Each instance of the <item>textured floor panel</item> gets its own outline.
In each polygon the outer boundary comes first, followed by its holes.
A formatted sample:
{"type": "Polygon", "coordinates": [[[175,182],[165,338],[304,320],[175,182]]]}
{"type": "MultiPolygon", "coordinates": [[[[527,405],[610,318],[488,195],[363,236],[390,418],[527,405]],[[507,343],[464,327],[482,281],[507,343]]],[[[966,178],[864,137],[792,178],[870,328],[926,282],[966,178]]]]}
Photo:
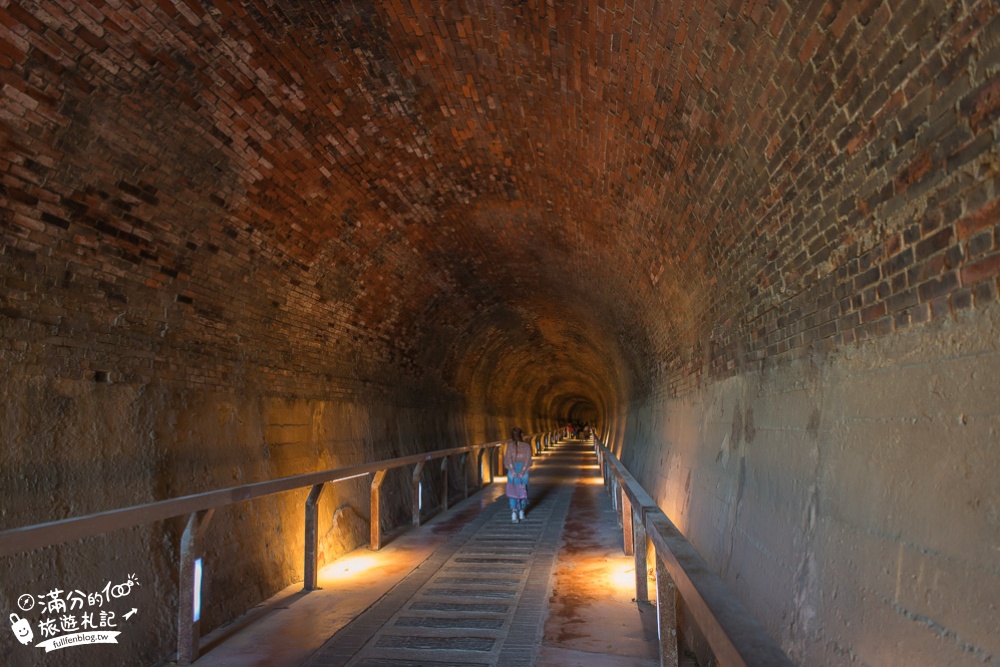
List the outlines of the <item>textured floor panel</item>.
{"type": "Polygon", "coordinates": [[[564,465],[557,454],[540,461],[533,490],[541,498],[522,523],[512,524],[506,502],[502,500],[487,508],[449,540],[436,553],[363,614],[335,635],[305,664],[309,667],[400,667],[408,665],[470,667],[508,665],[523,667],[531,664],[538,649],[552,570],[574,485],[562,476],[546,483],[545,468],[564,465]]]}
{"type": "Polygon", "coordinates": [[[502,628],[505,620],[498,618],[452,618],[430,617],[399,617],[396,622],[396,627],[413,627],[451,629],[483,629],[498,630],[502,628]]]}

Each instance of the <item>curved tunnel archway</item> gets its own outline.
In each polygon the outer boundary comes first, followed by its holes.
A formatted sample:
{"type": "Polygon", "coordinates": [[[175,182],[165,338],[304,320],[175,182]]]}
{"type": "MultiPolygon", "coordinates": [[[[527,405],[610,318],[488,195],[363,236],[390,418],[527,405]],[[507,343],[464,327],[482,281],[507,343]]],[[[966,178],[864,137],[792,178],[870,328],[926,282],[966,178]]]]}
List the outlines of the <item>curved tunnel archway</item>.
{"type": "MultiPolygon", "coordinates": [[[[835,665],[828,651],[860,651],[872,665],[883,658],[863,629],[837,624],[851,613],[826,590],[876,590],[878,625],[908,636],[903,619],[927,618],[983,655],[1000,651],[981,623],[983,604],[965,616],[949,611],[979,589],[964,581],[950,592],[935,584],[911,598],[852,565],[898,553],[896,578],[965,566],[996,588],[996,554],[965,535],[995,535],[997,523],[978,508],[996,506],[994,435],[998,325],[997,3],[891,0],[855,3],[493,2],[430,3],[191,0],[56,3],[11,1],[0,8],[0,288],[1,434],[11,445],[0,467],[8,527],[362,460],[503,437],[513,425],[540,431],[570,419],[600,424],[623,459],[734,587],[797,659],[835,665]]],[[[219,544],[215,557],[259,582],[209,610],[209,625],[230,618],[296,576],[300,546],[288,547],[267,566],[219,544]]],[[[219,520],[247,543],[281,543],[279,532],[243,515],[219,520]]],[[[936,644],[929,657],[905,653],[905,664],[946,664],[956,651],[936,644]]],[[[260,509],[278,524],[301,521],[292,501],[260,509]]],[[[327,509],[364,505],[361,487],[325,498],[327,509]]],[[[65,567],[81,571],[88,559],[73,551],[65,567]]]]}

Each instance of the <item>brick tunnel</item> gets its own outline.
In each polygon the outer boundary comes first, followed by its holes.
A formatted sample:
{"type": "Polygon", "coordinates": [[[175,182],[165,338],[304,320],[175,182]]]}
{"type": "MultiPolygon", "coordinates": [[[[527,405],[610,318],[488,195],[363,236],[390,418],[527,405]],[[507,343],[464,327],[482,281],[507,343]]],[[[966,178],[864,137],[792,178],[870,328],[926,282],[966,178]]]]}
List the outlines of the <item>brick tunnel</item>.
{"type": "MultiPolygon", "coordinates": [[[[572,421],[589,422],[758,621],[798,665],[879,667],[1000,664],[1000,305],[1000,6],[987,0],[649,2],[645,0],[395,2],[297,0],[4,0],[0,5],[0,529],[9,529],[280,477],[504,438],[515,425],[535,434],[572,421]]],[[[171,654],[181,522],[173,519],[1,558],[4,614],[25,591],[92,590],[136,572],[150,613],[108,654],[65,651],[58,663],[7,640],[0,647],[3,664],[153,663],[171,654]]],[[[202,626],[220,627],[302,576],[301,493],[251,501],[215,516],[205,558],[211,565],[202,626]]],[[[350,482],[324,494],[320,509],[326,558],[347,552],[368,539],[367,482],[350,482]]],[[[406,520],[402,504],[385,519],[394,526],[406,520]]],[[[406,494],[406,480],[393,480],[386,494],[406,494]]]]}

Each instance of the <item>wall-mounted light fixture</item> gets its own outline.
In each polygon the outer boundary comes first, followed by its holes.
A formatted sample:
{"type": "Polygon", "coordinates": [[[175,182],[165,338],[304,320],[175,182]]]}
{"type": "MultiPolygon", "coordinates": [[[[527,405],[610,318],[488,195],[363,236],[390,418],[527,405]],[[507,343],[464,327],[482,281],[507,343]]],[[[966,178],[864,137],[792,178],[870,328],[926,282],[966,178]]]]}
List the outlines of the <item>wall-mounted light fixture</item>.
{"type": "Polygon", "coordinates": [[[200,619],[201,603],[201,590],[203,567],[201,558],[196,558],[194,564],[193,604],[193,621],[197,623],[200,619]]]}

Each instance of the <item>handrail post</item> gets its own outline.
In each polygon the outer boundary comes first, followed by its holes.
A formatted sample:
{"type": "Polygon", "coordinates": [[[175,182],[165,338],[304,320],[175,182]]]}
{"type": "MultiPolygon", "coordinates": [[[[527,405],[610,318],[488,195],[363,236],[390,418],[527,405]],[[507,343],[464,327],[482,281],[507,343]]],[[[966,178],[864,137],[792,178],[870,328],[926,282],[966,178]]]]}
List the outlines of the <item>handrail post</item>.
{"type": "Polygon", "coordinates": [[[203,537],[214,513],[214,508],[190,514],[180,543],[177,648],[177,665],[188,665],[198,657],[199,643],[199,621],[195,617],[195,601],[200,598],[200,591],[194,590],[196,584],[201,585],[196,574],[196,562],[200,557],[203,550],[203,537]]]}
{"type": "Polygon", "coordinates": [[[422,473],[425,461],[420,461],[415,465],[411,480],[412,492],[412,525],[418,528],[421,524],[421,511],[422,473]]]}
{"type": "Polygon", "coordinates": [[[616,511],[616,517],[619,529],[623,527],[622,499],[626,495],[622,492],[620,481],[617,476],[618,475],[612,474],[612,482],[613,504],[616,511]]]}
{"type": "Polygon", "coordinates": [[[633,530],[634,521],[631,501],[622,487],[622,519],[621,523],[623,531],[623,546],[624,554],[629,556],[634,555],[633,530]]]}
{"type": "Polygon", "coordinates": [[[656,554],[656,569],[657,613],[659,644],[660,663],[661,667],[677,667],[679,659],[677,641],[676,594],[676,587],[666,568],[660,554],[656,554]]]}
{"type": "Polygon", "coordinates": [[[317,590],[317,563],[318,541],[318,500],[324,488],[325,484],[317,484],[312,487],[305,504],[304,557],[304,580],[303,591],[317,590]]]}
{"type": "Polygon", "coordinates": [[[492,460],[493,452],[492,448],[488,446],[484,446],[479,452],[479,468],[480,488],[493,483],[492,464],[492,460]],[[484,468],[484,460],[485,462],[485,471],[484,468]]]}
{"type": "Polygon", "coordinates": [[[448,465],[449,457],[445,456],[442,460],[440,468],[442,477],[441,506],[442,511],[446,511],[449,507],[449,476],[448,465]]]}
{"type": "Polygon", "coordinates": [[[377,552],[381,547],[380,501],[381,493],[381,486],[388,470],[380,470],[375,473],[372,480],[370,494],[370,549],[377,552]]]}
{"type": "Polygon", "coordinates": [[[468,484],[469,480],[468,453],[463,453],[460,457],[459,467],[462,471],[463,499],[468,498],[468,484]]]}
{"type": "Polygon", "coordinates": [[[483,457],[485,452],[485,448],[481,447],[476,449],[476,477],[477,489],[482,489],[484,486],[483,463],[483,457]]]}
{"type": "Polygon", "coordinates": [[[633,536],[637,602],[649,602],[648,577],[648,564],[649,542],[642,514],[640,511],[639,516],[633,516],[633,536]]]}

